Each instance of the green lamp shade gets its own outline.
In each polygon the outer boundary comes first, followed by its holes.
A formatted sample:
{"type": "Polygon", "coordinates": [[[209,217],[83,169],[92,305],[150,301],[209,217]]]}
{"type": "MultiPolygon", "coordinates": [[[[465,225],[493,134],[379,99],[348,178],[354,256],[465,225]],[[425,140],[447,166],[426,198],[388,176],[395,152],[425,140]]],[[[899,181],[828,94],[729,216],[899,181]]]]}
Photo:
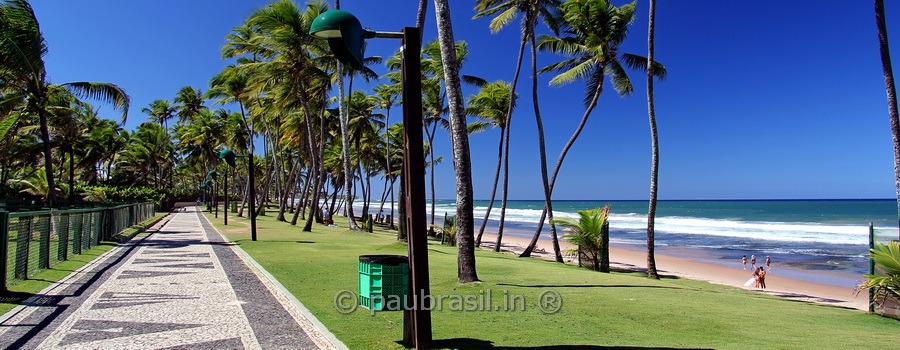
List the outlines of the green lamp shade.
{"type": "Polygon", "coordinates": [[[219,153],[219,157],[220,159],[224,159],[229,166],[234,167],[236,166],[236,161],[235,163],[236,156],[234,152],[229,149],[224,149],[219,153]]]}
{"type": "Polygon", "coordinates": [[[217,174],[216,170],[210,170],[207,175],[207,176],[212,178],[213,180],[217,180],[217,174]]]}
{"type": "Polygon", "coordinates": [[[212,187],[213,184],[211,180],[206,180],[204,183],[204,184],[207,188],[212,187]]]}
{"type": "Polygon", "coordinates": [[[205,189],[207,188],[206,183],[202,183],[200,186],[200,189],[205,189]]]}
{"type": "Polygon", "coordinates": [[[310,34],[323,39],[327,39],[330,47],[333,53],[338,60],[355,70],[359,70],[363,68],[363,60],[365,45],[365,39],[374,37],[375,33],[371,31],[363,29],[358,19],[348,12],[340,10],[331,10],[322,13],[314,19],[310,27],[310,34]]]}

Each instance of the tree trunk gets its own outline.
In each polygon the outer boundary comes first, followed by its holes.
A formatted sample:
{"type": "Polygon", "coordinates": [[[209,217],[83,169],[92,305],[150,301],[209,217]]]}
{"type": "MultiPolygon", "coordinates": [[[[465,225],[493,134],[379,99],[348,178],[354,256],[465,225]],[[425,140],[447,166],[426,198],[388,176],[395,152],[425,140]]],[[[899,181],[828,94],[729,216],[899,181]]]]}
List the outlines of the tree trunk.
{"type": "Polygon", "coordinates": [[[400,178],[399,193],[399,198],[401,198],[401,201],[399,201],[398,216],[399,227],[398,230],[397,239],[398,241],[407,242],[408,240],[408,230],[406,216],[407,218],[406,207],[406,201],[405,199],[407,195],[405,188],[406,187],[405,180],[405,174],[401,174],[400,178]]]}
{"type": "MultiPolygon", "coordinates": [[[[544,190],[545,204],[544,212],[550,212],[552,217],[552,190],[548,180],[547,171],[547,161],[543,125],[538,103],[538,91],[536,55],[536,43],[533,37],[534,22],[528,24],[532,31],[530,39],[531,44],[532,72],[532,87],[533,103],[538,133],[541,165],[541,177],[544,190]]],[[[529,257],[536,245],[541,233],[543,225],[544,215],[543,213],[532,240],[520,256],[521,257],[529,257]]],[[[558,243],[554,233],[553,246],[555,255],[557,262],[562,262],[561,253],[558,252],[558,243]]]]}
{"type": "Polygon", "coordinates": [[[495,198],[501,170],[502,169],[503,151],[503,145],[505,132],[505,128],[500,127],[501,134],[499,138],[498,151],[498,158],[491,194],[484,218],[480,226],[478,234],[475,240],[475,246],[480,247],[483,234],[491,212],[495,198]]]}
{"type": "Polygon", "coordinates": [[[458,282],[465,283],[477,281],[476,264],[474,252],[473,194],[470,152],[466,119],[460,82],[459,69],[455,48],[449,5],[448,0],[435,0],[435,8],[441,53],[449,104],[451,137],[454,153],[452,151],[456,180],[458,266],[458,282]]]}
{"type": "Polygon", "coordinates": [[[650,193],[648,215],[647,238],[647,273],[649,278],[659,279],[655,261],[655,219],[657,203],[659,149],[658,148],[658,133],[655,115],[653,83],[654,71],[654,67],[653,63],[654,57],[655,8],[655,0],[649,0],[648,57],[647,86],[648,115],[651,134],[651,146],[652,150],[651,163],[650,193]]]}
{"type": "MultiPolygon", "coordinates": [[[[301,198],[298,205],[295,208],[294,214],[291,220],[291,225],[296,225],[301,214],[301,213],[305,213],[306,198],[308,198],[308,194],[309,188],[311,181],[311,176],[307,175],[301,194],[301,198]]],[[[308,170],[308,174],[312,173],[308,170]]]]}
{"type": "Polygon", "coordinates": [[[40,129],[43,148],[45,159],[45,170],[48,188],[48,207],[53,208],[57,201],[57,197],[53,175],[52,154],[52,146],[50,142],[50,138],[46,111],[42,110],[40,106],[37,106],[40,123],[40,129]]]}
{"type": "Polygon", "coordinates": [[[900,117],[898,117],[898,111],[896,91],[893,74],[890,54],[888,42],[888,35],[885,22],[884,4],[884,0],[876,0],[875,4],[876,20],[880,53],[886,89],[894,152],[894,161],[895,183],[898,205],[898,224],[900,224],[900,117]]]}
{"type": "Polygon", "coordinates": [[[353,183],[353,175],[349,151],[350,144],[348,123],[349,115],[344,99],[345,91],[343,76],[343,67],[339,65],[337,74],[339,78],[339,87],[338,92],[340,128],[341,133],[342,153],[342,162],[345,175],[344,182],[344,200],[346,204],[345,210],[347,214],[349,229],[358,231],[361,230],[354,218],[352,207],[353,199],[351,194],[353,183]]]}
{"type": "Polygon", "coordinates": [[[438,121],[434,121],[433,123],[431,132],[429,134],[427,125],[425,128],[426,134],[427,138],[428,136],[429,148],[429,156],[431,160],[430,165],[431,170],[429,173],[430,181],[431,199],[430,224],[433,228],[435,220],[435,183],[434,179],[435,167],[435,163],[433,141],[436,131],[438,121]]]}
{"type": "MultiPolygon", "coordinates": [[[[517,57],[517,66],[512,83],[510,87],[510,102],[504,124],[506,129],[503,152],[505,156],[503,168],[503,187],[501,193],[501,206],[499,223],[497,235],[497,239],[495,243],[495,251],[499,252],[499,249],[502,243],[502,239],[505,223],[505,217],[508,200],[508,193],[509,161],[508,157],[511,134],[511,118],[515,102],[514,98],[518,80],[520,75],[524,52],[527,41],[524,37],[520,44],[519,51],[517,57]]],[[[546,165],[542,165],[542,169],[546,169],[546,165]]],[[[543,140],[543,136],[541,134],[541,140],[543,140]]],[[[542,131],[542,125],[540,129],[542,131]]],[[[543,146],[543,141],[541,143],[543,146]]]]}
{"type": "Polygon", "coordinates": [[[74,147],[70,146],[69,149],[69,182],[68,201],[70,206],[74,204],[75,195],[74,174],[74,169],[75,165],[74,160],[74,147]]]}
{"type": "Polygon", "coordinates": [[[610,273],[609,243],[609,222],[607,221],[602,224],[601,230],[601,235],[600,258],[600,264],[599,271],[601,272],[610,273]]]}
{"type": "Polygon", "coordinates": [[[405,216],[398,215],[394,215],[395,211],[394,206],[395,201],[394,192],[394,184],[396,181],[396,177],[392,177],[390,184],[391,188],[390,187],[391,203],[391,219],[389,223],[389,228],[391,229],[395,229],[395,226],[393,221],[395,217],[403,217],[405,216]]]}
{"type": "MultiPolygon", "coordinates": [[[[584,127],[591,113],[595,107],[599,98],[602,93],[603,83],[601,81],[596,90],[578,126],[573,134],[567,142],[558,158],[551,177],[549,187],[551,195],[553,190],[557,176],[567,153],[577,139],[584,127]]],[[[533,237],[532,241],[520,257],[526,257],[525,253],[530,254],[537,242],[543,223],[549,212],[549,217],[552,222],[552,208],[545,207],[538,224],[538,229],[533,237]]],[[[554,237],[555,249],[558,249],[558,242],[555,238],[555,225],[551,224],[551,235],[554,237]]],[[[558,256],[557,259],[560,260],[562,256],[558,256]]]]}

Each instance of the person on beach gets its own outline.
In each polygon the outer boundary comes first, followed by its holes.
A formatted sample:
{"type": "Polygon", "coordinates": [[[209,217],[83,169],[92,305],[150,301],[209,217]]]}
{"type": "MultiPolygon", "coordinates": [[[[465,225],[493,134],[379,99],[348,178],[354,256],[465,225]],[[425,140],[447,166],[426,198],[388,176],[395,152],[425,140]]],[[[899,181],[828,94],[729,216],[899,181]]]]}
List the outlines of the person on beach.
{"type": "Polygon", "coordinates": [[[743,255],[742,259],[741,259],[744,271],[745,270],[747,270],[747,259],[746,255],[743,255]]]}
{"type": "Polygon", "coordinates": [[[752,284],[757,288],[759,287],[758,283],[759,283],[758,275],[758,271],[754,268],[751,278],[746,281],[743,285],[744,287],[748,287],[752,284]]]}
{"type": "Polygon", "coordinates": [[[757,281],[758,279],[757,286],[759,288],[766,289],[765,278],[766,274],[766,270],[762,267],[759,267],[759,271],[757,275],[757,281]]]}
{"type": "Polygon", "coordinates": [[[766,256],[765,264],[768,271],[771,271],[771,266],[770,268],[771,260],[770,256],[766,256]]]}
{"type": "Polygon", "coordinates": [[[751,255],[751,268],[755,270],[756,268],[756,259],[755,255],[751,255]]]}

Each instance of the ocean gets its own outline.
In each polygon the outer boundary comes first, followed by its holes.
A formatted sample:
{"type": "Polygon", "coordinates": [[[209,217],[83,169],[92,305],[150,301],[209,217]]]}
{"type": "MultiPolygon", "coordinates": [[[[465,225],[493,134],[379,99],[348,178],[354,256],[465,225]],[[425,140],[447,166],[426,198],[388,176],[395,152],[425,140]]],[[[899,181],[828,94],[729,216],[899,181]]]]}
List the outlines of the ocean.
{"type": "MultiPolygon", "coordinates": [[[[658,253],[741,269],[740,258],[744,256],[756,255],[759,265],[770,255],[776,274],[823,284],[847,287],[856,286],[868,270],[868,223],[874,223],[877,242],[898,239],[896,200],[714,200],[658,201],[655,230],[655,244],[658,253]]],[[[645,250],[648,201],[602,201],[554,200],[555,217],[577,217],[577,211],[610,205],[610,241],[613,246],[641,251],[645,250]]],[[[539,200],[517,200],[508,202],[504,234],[530,238],[536,229],[544,203],[539,200]]],[[[445,213],[455,214],[455,202],[451,200],[437,200],[435,210],[436,222],[440,223],[445,213]]],[[[485,232],[496,232],[499,221],[499,201],[496,201],[485,232]]],[[[474,212],[476,219],[475,228],[477,232],[488,205],[488,201],[476,201],[474,212]]],[[[549,239],[549,227],[545,224],[542,235],[549,239]]],[[[430,200],[426,212],[431,213],[430,200]]],[[[377,212],[378,205],[374,204],[373,212],[377,212]]]]}

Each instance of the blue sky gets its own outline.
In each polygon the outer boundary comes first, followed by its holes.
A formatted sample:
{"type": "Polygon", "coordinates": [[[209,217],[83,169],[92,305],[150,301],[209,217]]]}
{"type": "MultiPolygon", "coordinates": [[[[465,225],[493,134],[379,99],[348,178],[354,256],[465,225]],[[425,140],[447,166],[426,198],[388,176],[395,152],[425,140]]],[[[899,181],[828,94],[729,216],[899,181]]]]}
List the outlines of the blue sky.
{"type": "MultiPolygon", "coordinates": [[[[668,79],[656,85],[656,105],[661,147],[660,199],[867,198],[893,198],[893,157],[872,1],[793,1],[763,2],[698,0],[694,1],[660,1],[657,8],[656,57],[668,68],[668,79]]],[[[194,0],[124,1],[81,0],[77,1],[34,1],[33,5],[50,48],[46,61],[51,82],[100,81],[117,83],[133,97],[126,128],[133,129],[147,118],[139,111],[155,99],[170,99],[185,84],[207,90],[209,79],[227,64],[219,55],[225,36],[254,10],[270,2],[194,0]]],[[[554,199],[647,199],[649,186],[650,144],[643,74],[631,72],[635,93],[624,98],[606,90],[582,135],[568,155],[554,191],[554,199]]],[[[471,20],[474,1],[451,1],[456,39],[468,41],[470,54],[462,72],[490,80],[512,80],[518,43],[518,21],[496,35],[489,32],[487,19],[471,20]]],[[[519,106],[513,120],[510,197],[514,199],[542,199],[535,123],[530,100],[530,80],[526,73],[521,80],[519,106]]],[[[583,85],[577,83],[561,87],[548,87],[549,75],[539,77],[548,156],[551,167],[583,113],[583,85]]],[[[409,0],[344,0],[341,8],[354,13],[367,28],[393,32],[414,24],[417,2],[409,0]]],[[[493,175],[499,130],[471,136],[476,199],[488,198],[493,175]]],[[[437,198],[456,198],[447,133],[440,133],[434,147],[447,160],[436,169],[437,198]]],[[[621,51],[647,55],[647,1],[638,1],[638,16],[621,51]]],[[[888,1],[886,18],[895,60],[900,62],[900,7],[888,1]]],[[[389,56],[398,49],[399,42],[382,39],[369,41],[367,55],[389,56]]],[[[436,38],[433,4],[429,3],[425,41],[436,38]]],[[[561,58],[539,54],[539,68],[561,58]]],[[[119,118],[107,105],[100,112],[108,118],[119,118]]],[[[400,120],[400,108],[392,110],[392,120],[400,120]]],[[[465,88],[465,96],[476,90],[465,88]]]]}

